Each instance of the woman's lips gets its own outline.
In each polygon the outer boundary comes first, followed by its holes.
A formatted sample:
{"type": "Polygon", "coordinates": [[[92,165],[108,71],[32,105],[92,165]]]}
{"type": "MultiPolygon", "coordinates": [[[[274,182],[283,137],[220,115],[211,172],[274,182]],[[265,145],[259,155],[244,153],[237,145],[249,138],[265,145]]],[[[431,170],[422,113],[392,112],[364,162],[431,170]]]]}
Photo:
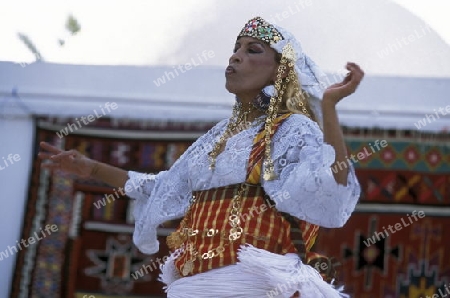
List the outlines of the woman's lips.
{"type": "Polygon", "coordinates": [[[235,73],[237,71],[233,68],[235,67],[229,66],[228,66],[225,71],[225,74],[228,75],[235,73]]]}

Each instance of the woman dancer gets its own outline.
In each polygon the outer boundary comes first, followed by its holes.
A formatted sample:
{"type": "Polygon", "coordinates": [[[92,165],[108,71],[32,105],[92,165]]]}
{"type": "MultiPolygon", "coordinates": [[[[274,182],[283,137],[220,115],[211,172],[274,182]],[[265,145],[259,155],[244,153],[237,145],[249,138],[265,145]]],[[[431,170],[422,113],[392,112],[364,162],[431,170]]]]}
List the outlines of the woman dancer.
{"type": "Polygon", "coordinates": [[[40,144],[48,153],[41,152],[40,157],[52,161],[43,166],[53,169],[62,169],[82,176],[99,179],[117,188],[122,187],[128,196],[136,200],[134,242],[142,252],[151,254],[158,250],[156,229],[162,222],[183,217],[178,229],[166,239],[173,253],[162,268],[161,280],[165,283],[168,297],[327,297],[340,297],[345,295],[331,285],[333,269],[330,262],[323,264],[325,258],[311,252],[319,227],[342,227],[353,211],[360,194],[360,188],[352,167],[332,172],[333,165],[346,160],[346,149],[336,110],[337,103],[355,91],[365,74],[354,62],[345,65],[349,72],[343,81],[323,89],[318,68],[310,58],[304,54],[298,41],[286,30],[257,17],[250,20],[239,33],[225,73],[227,90],[237,96],[231,117],[220,122],[190,146],[170,169],[156,174],[146,174],[123,170],[92,160],[73,150],[62,151],[46,143],[40,144]]]}

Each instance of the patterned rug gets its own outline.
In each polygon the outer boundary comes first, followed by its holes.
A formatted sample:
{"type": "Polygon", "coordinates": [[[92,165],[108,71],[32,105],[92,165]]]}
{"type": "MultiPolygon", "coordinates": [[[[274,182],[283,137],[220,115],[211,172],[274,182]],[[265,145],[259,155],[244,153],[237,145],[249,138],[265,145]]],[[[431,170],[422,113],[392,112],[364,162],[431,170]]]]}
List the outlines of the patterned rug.
{"type": "Polygon", "coordinates": [[[347,131],[346,135],[349,151],[355,155],[360,152],[370,152],[354,163],[362,188],[362,194],[356,212],[342,229],[322,229],[316,249],[326,255],[334,256],[341,261],[340,279],[352,297],[365,298],[381,297],[386,298],[397,297],[406,298],[444,297],[450,290],[450,242],[448,238],[450,223],[450,134],[415,137],[386,138],[387,132],[381,132],[377,135],[357,139],[347,131]],[[378,150],[371,150],[375,143],[384,139],[388,145],[378,150]]]}
{"type": "MultiPolygon", "coordinates": [[[[369,135],[364,132],[345,129],[350,152],[356,156],[348,159],[355,165],[362,187],[362,194],[357,211],[343,229],[322,229],[315,250],[340,259],[342,265],[339,280],[353,297],[426,297],[450,287],[450,242],[447,238],[450,221],[450,139],[448,135],[440,136],[404,137],[392,136],[385,132],[369,135]]],[[[159,229],[161,249],[156,255],[142,255],[131,242],[133,228],[132,202],[113,189],[95,181],[81,180],[60,172],[50,173],[40,168],[40,162],[35,159],[22,237],[26,239],[47,225],[57,224],[59,231],[18,253],[11,297],[129,297],[165,297],[161,283],[157,281],[158,267],[168,253],[164,238],[177,222],[167,223],[159,229]]],[[[35,152],[40,141],[46,141],[67,149],[74,148],[92,158],[127,169],[145,172],[156,172],[169,168],[194,139],[213,124],[156,123],[139,121],[118,121],[101,118],[87,130],[81,130],[60,139],[55,133],[71,120],[40,119],[36,132],[35,152]]]]}
{"type": "MultiPolygon", "coordinates": [[[[142,255],[130,241],[134,225],[132,214],[132,201],[123,197],[118,191],[98,182],[82,180],[58,171],[52,173],[40,168],[40,160],[34,159],[33,168],[25,218],[23,227],[22,238],[26,239],[48,224],[57,226],[59,231],[18,253],[11,297],[80,297],[92,295],[96,297],[165,297],[161,283],[157,281],[159,265],[168,252],[165,242],[167,228],[161,227],[160,234],[161,251],[153,255],[142,255]]],[[[185,125],[178,123],[147,123],[136,121],[102,121],[90,126],[88,131],[82,131],[60,138],[56,133],[67,120],[41,119],[36,130],[35,153],[39,151],[38,142],[45,141],[66,149],[75,149],[94,159],[127,169],[145,172],[157,172],[170,167],[195,138],[208,129],[212,124],[185,125]]],[[[167,227],[173,227],[173,223],[167,223],[167,227]]]]}

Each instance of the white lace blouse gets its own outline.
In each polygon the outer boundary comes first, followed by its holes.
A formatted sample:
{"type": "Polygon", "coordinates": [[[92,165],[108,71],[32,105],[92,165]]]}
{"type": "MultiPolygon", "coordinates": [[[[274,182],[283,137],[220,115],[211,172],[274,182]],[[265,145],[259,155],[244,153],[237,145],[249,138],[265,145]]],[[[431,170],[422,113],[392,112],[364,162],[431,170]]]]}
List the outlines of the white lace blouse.
{"type": "MultiPolygon", "coordinates": [[[[134,214],[136,223],[133,238],[135,243],[142,252],[150,254],[158,252],[157,227],[165,221],[183,217],[189,204],[191,192],[245,182],[247,164],[255,136],[264,122],[256,120],[253,125],[228,139],[225,149],[217,156],[215,170],[209,170],[208,154],[212,147],[225,130],[229,119],[224,119],[191,145],[169,170],[160,172],[155,175],[128,171],[129,178],[125,186],[126,194],[136,200],[134,214]]],[[[354,209],[360,194],[360,187],[352,167],[349,167],[348,182],[346,186],[337,183],[332,174],[331,166],[335,159],[335,152],[332,146],[323,142],[323,134],[317,124],[302,114],[293,114],[280,125],[273,138],[272,157],[278,179],[270,181],[260,180],[265,192],[274,200],[279,211],[286,212],[300,219],[325,227],[341,227],[347,221],[354,209]]]]}

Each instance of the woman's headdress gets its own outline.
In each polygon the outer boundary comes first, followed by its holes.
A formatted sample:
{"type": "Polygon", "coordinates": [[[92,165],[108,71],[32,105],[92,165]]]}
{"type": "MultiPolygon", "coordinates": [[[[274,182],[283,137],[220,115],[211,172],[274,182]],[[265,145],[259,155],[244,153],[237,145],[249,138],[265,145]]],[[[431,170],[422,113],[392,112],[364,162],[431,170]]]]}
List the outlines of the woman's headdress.
{"type": "MultiPolygon", "coordinates": [[[[237,38],[246,36],[258,39],[267,43],[278,53],[292,62],[300,83],[302,91],[307,93],[312,99],[321,100],[325,86],[322,80],[325,75],[318,67],[313,60],[304,53],[300,43],[290,32],[274,24],[271,24],[260,17],[255,17],[247,22],[239,34],[237,38]]],[[[320,111],[316,111],[317,107],[314,105],[319,104],[318,108],[320,109],[320,102],[316,101],[311,103],[313,109],[316,114],[317,120],[321,123],[321,115],[320,111]]],[[[267,86],[264,91],[270,95],[274,95],[273,86],[267,86]]]]}
{"type": "Polygon", "coordinates": [[[264,180],[271,180],[275,178],[273,162],[271,158],[271,140],[270,135],[272,124],[278,113],[281,102],[288,82],[294,81],[294,93],[293,100],[289,104],[295,104],[297,109],[307,116],[311,117],[307,107],[311,107],[316,120],[320,123],[322,122],[322,116],[320,104],[325,86],[321,80],[325,75],[309,57],[304,53],[300,44],[292,34],[280,27],[269,23],[260,17],[255,17],[247,22],[239,34],[237,38],[246,36],[255,38],[269,44],[277,53],[281,54],[281,60],[278,68],[277,77],[274,86],[268,86],[263,89],[261,95],[258,99],[260,106],[267,109],[267,116],[265,126],[265,159],[264,163],[265,167],[264,176],[264,180]],[[288,75],[283,79],[283,74],[289,69],[288,75]],[[269,102],[262,100],[265,96],[269,102]]]}

